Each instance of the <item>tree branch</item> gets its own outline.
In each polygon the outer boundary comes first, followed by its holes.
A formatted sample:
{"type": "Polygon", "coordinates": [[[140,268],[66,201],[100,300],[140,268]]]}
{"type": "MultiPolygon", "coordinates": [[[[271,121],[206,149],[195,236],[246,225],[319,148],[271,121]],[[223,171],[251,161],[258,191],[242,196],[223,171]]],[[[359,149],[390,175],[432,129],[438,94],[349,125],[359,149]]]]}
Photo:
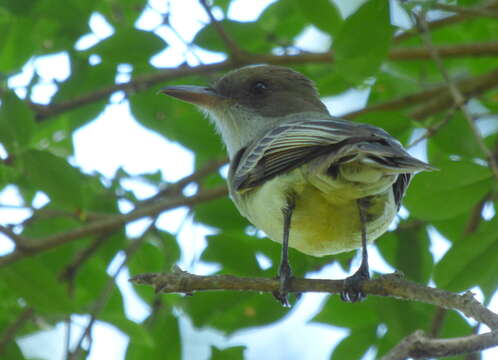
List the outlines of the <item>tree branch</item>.
{"type": "Polygon", "coordinates": [[[169,198],[158,201],[146,206],[140,207],[135,210],[125,214],[113,216],[107,216],[102,220],[95,221],[68,231],[27,242],[24,249],[17,249],[11,253],[0,257],[0,267],[10,264],[22,258],[27,257],[89,235],[105,233],[109,233],[118,229],[122,226],[127,223],[144,217],[153,216],[161,212],[182,206],[191,206],[220,197],[227,195],[227,189],[224,185],[219,187],[205,190],[191,197],[179,196],[175,198],[169,198]]]}
{"type": "MultiPolygon", "coordinates": [[[[446,84],[442,84],[433,88],[424,90],[417,93],[408,95],[389,101],[382,103],[370,105],[360,110],[351,112],[341,117],[352,119],[363,114],[375,111],[394,110],[421,104],[425,104],[410,114],[415,120],[422,120],[431,115],[452,106],[453,100],[446,84]]],[[[490,72],[474,77],[458,80],[455,84],[467,98],[471,97],[498,86],[498,67],[490,72]]]]}
{"type": "MultiPolygon", "coordinates": [[[[32,109],[37,113],[37,120],[41,121],[48,118],[106,98],[116,91],[123,91],[127,92],[142,91],[163,82],[189,76],[231,70],[241,65],[260,63],[279,65],[287,65],[313,63],[329,63],[333,61],[333,53],[308,53],[296,55],[265,55],[245,54],[240,63],[236,64],[229,60],[212,64],[200,65],[195,67],[183,66],[171,69],[167,69],[151,74],[139,76],[128,82],[120,84],[115,84],[62,103],[46,105],[31,104],[32,109]]],[[[498,41],[485,43],[442,46],[437,48],[442,57],[493,56],[498,55],[498,41]]],[[[388,56],[392,60],[405,60],[430,59],[430,53],[425,47],[393,48],[388,56]]]]}
{"type": "Polygon", "coordinates": [[[426,336],[420,329],[404,339],[398,344],[387,354],[380,359],[383,360],[402,360],[410,358],[433,357],[442,357],[481,351],[498,345],[498,329],[481,335],[473,335],[448,339],[433,339],[426,336]]]}
{"type": "MultiPolygon", "coordinates": [[[[492,329],[498,329],[498,315],[492,312],[475,300],[472,293],[468,292],[462,295],[439,289],[425,286],[403,279],[396,273],[381,276],[375,279],[363,281],[361,288],[365,293],[371,295],[395,297],[407,300],[418,301],[438,306],[447,309],[459,310],[467,316],[485,324],[492,329]]],[[[211,291],[218,290],[266,292],[271,293],[279,289],[279,279],[238,277],[230,275],[219,275],[203,276],[191,274],[176,267],[172,273],[147,273],[135,276],[129,281],[139,284],[144,284],[154,286],[156,292],[173,293],[184,293],[188,294],[198,291],[211,291]]],[[[324,292],[334,294],[340,293],[344,287],[344,280],[307,279],[301,278],[292,278],[289,285],[289,292],[299,293],[310,292],[324,292]]]]}
{"type": "MultiPolygon", "coordinates": [[[[486,334],[449,339],[432,339],[424,335],[420,331],[408,337],[394,348],[382,360],[391,360],[427,356],[431,357],[452,355],[483,350],[498,345],[498,315],[492,312],[477,301],[469,291],[462,295],[435,288],[425,286],[403,279],[396,273],[381,276],[375,279],[367,280],[362,283],[361,288],[366,294],[393,297],[413,301],[417,301],[435,305],[442,309],[449,309],[461,311],[465,315],[489,326],[493,331],[486,334]]],[[[237,277],[230,275],[221,275],[201,276],[188,273],[176,267],[172,273],[147,273],[135,276],[129,280],[136,284],[152,285],[157,293],[182,293],[191,295],[197,291],[249,291],[273,293],[279,289],[279,279],[237,277]]],[[[292,278],[289,285],[289,292],[301,293],[306,292],[325,292],[333,294],[339,294],[344,289],[344,280],[333,280],[292,278]]]]}

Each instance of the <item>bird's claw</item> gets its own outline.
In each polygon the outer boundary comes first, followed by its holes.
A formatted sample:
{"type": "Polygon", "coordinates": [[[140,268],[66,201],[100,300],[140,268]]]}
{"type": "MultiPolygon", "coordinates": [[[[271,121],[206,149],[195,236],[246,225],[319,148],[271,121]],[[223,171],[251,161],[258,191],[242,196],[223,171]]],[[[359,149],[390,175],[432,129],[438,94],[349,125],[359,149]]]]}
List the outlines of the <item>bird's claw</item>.
{"type": "Polygon", "coordinates": [[[273,293],[274,297],[285,307],[290,307],[290,304],[288,300],[289,284],[292,277],[292,272],[288,262],[284,262],[280,265],[278,277],[279,283],[279,290],[274,292],[273,293]]]}
{"type": "Polygon", "coordinates": [[[348,278],[344,279],[344,286],[343,290],[340,295],[342,301],[353,303],[361,301],[365,299],[366,295],[362,289],[361,284],[366,280],[370,278],[368,271],[361,268],[358,271],[348,278]]]}

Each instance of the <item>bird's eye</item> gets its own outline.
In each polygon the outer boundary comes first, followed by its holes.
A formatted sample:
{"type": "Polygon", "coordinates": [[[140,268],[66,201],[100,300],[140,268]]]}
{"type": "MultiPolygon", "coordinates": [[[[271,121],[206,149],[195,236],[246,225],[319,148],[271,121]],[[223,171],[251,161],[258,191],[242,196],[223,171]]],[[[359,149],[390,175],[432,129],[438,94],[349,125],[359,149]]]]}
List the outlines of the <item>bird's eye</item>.
{"type": "Polygon", "coordinates": [[[265,82],[261,81],[257,81],[253,83],[251,87],[251,91],[256,94],[260,94],[264,93],[268,86],[265,82]]]}

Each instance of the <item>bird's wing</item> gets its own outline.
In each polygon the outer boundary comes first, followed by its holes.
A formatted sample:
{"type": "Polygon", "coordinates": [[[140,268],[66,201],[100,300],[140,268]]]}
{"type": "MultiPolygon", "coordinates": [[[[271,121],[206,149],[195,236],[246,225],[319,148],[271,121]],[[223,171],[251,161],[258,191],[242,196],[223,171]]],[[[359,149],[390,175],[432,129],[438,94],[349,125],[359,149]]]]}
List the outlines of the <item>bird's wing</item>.
{"type": "Polygon", "coordinates": [[[397,210],[399,210],[401,205],[401,201],[410,182],[412,177],[412,174],[408,173],[402,173],[404,174],[400,174],[392,186],[394,197],[394,201],[397,207],[397,210]]]}
{"type": "MultiPolygon", "coordinates": [[[[257,186],[274,177],[286,173],[319,156],[326,155],[331,162],[331,166],[337,165],[357,160],[398,173],[410,173],[423,170],[434,170],[431,166],[410,156],[397,140],[381,129],[370,125],[357,123],[331,118],[332,119],[302,120],[295,120],[282,123],[271,129],[239,152],[232,162],[230,172],[230,180],[234,189],[239,190],[247,189],[257,186]]],[[[406,188],[403,184],[408,183],[409,177],[400,182],[400,190],[406,188]]]]}

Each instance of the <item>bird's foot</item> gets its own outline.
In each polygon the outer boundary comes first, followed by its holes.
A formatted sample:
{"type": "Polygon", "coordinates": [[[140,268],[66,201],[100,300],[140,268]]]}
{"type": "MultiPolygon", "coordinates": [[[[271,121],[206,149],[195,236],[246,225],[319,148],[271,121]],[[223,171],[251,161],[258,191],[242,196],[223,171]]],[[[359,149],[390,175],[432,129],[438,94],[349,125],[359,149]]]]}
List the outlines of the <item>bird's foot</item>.
{"type": "Polygon", "coordinates": [[[292,278],[292,272],[290,266],[287,262],[283,262],[280,266],[279,273],[277,278],[280,284],[278,291],[273,292],[274,297],[285,307],[290,307],[290,304],[288,300],[289,285],[292,278]]]}
{"type": "Polygon", "coordinates": [[[351,276],[345,279],[344,280],[344,288],[340,295],[342,301],[354,303],[361,301],[365,299],[366,295],[362,289],[361,286],[364,281],[370,279],[368,268],[369,267],[362,266],[351,276]]]}

